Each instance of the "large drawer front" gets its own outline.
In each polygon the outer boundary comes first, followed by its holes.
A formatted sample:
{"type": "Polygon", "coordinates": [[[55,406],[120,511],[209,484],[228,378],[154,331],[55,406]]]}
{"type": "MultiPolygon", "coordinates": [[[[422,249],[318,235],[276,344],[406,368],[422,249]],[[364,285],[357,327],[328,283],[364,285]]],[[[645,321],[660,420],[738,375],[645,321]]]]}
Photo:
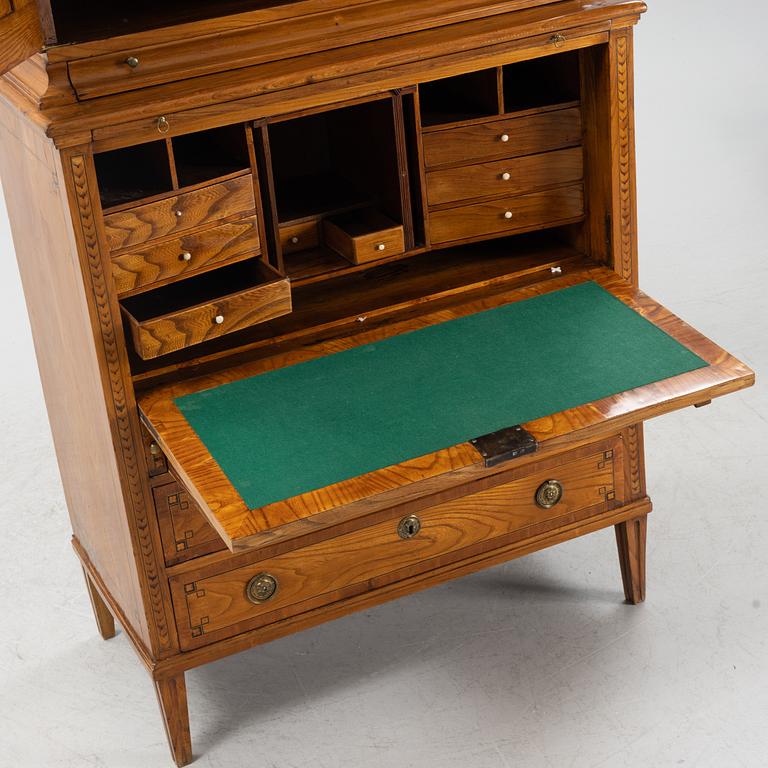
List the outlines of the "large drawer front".
{"type": "Polygon", "coordinates": [[[577,220],[584,215],[584,194],[582,185],[576,185],[509,198],[505,198],[433,212],[430,215],[430,229],[432,244],[438,244],[478,237],[499,235],[577,220]]]}
{"type": "Polygon", "coordinates": [[[413,538],[401,538],[398,518],[227,572],[226,563],[171,578],[171,585],[182,649],[190,649],[421,573],[481,551],[504,545],[512,538],[544,532],[561,524],[596,514],[621,505],[624,494],[624,473],[621,443],[619,438],[565,458],[558,466],[541,469],[532,468],[529,475],[430,508],[417,514],[422,528],[413,538]],[[278,587],[273,597],[258,605],[247,598],[248,584],[266,574],[278,587]],[[550,480],[557,480],[563,488],[562,499],[548,510],[536,503],[537,492],[550,480]]]}
{"type": "Polygon", "coordinates": [[[122,294],[188,276],[209,268],[235,262],[240,259],[258,255],[261,251],[256,217],[250,217],[244,220],[185,235],[144,248],[125,252],[112,258],[112,272],[118,293],[122,294]]]}
{"type": "Polygon", "coordinates": [[[578,182],[583,179],[583,152],[581,146],[563,150],[517,158],[501,160],[428,172],[427,177],[428,201],[431,207],[479,198],[522,194],[548,187],[578,182]]]}
{"type": "Polygon", "coordinates": [[[579,108],[573,107],[522,117],[510,117],[464,127],[425,133],[423,137],[426,168],[454,165],[540,153],[580,144],[582,140],[581,112],[579,108]]]}
{"type": "Polygon", "coordinates": [[[149,241],[167,237],[212,222],[216,222],[238,214],[253,212],[255,208],[253,181],[251,174],[247,174],[224,182],[165,199],[105,215],[105,228],[107,241],[111,250],[116,251],[134,247],[149,241]]]}

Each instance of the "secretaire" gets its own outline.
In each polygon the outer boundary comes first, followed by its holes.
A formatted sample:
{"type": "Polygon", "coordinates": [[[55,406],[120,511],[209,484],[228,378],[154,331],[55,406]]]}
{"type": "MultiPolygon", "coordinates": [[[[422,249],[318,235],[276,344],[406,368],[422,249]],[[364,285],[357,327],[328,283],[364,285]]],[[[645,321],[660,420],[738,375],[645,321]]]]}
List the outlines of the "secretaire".
{"type": "Polygon", "coordinates": [[[64,0],[0,0],[0,167],[78,556],[102,636],[111,637],[118,620],[154,681],[174,760],[181,766],[192,760],[184,671],[327,620],[610,526],[615,526],[624,594],[633,604],[644,600],[646,520],[651,508],[644,481],[643,421],[750,386],[753,372],[638,289],[631,30],[646,7],[640,0],[296,0],[99,3],[64,0]]]}

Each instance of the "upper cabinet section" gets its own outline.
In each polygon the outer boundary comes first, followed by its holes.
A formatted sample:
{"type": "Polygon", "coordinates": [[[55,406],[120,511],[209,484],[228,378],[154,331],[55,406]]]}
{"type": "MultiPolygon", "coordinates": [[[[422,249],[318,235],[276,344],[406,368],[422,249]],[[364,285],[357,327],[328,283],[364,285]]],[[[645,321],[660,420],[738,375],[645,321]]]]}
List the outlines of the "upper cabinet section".
{"type": "Polygon", "coordinates": [[[0,0],[0,75],[22,62],[40,50],[43,44],[43,36],[40,18],[35,0],[0,0]]]}

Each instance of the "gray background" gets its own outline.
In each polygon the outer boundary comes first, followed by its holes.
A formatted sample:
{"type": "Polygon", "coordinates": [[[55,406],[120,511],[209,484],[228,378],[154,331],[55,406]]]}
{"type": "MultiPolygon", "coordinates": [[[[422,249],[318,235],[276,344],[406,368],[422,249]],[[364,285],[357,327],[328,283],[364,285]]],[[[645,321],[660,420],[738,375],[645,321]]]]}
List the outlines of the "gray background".
{"type": "MultiPolygon", "coordinates": [[[[692,409],[658,419],[647,426],[648,480],[655,507],[649,527],[648,602],[639,609],[623,605],[613,535],[609,530],[239,655],[188,675],[193,737],[199,765],[220,768],[421,768],[764,767],[768,762],[768,520],[766,498],[768,404],[760,386],[698,411],[692,409]]],[[[768,13],[762,0],[724,3],[657,0],[639,26],[636,41],[637,130],[641,241],[641,284],[646,291],[759,371],[768,368],[765,222],[768,209],[768,95],[765,89],[768,13]]],[[[0,439],[3,554],[0,567],[0,766],[61,768],[65,766],[170,766],[151,682],[122,634],[108,644],[98,639],[81,576],[69,543],[70,533],[4,209],[0,208],[0,305],[4,308],[0,342],[0,439]]]]}

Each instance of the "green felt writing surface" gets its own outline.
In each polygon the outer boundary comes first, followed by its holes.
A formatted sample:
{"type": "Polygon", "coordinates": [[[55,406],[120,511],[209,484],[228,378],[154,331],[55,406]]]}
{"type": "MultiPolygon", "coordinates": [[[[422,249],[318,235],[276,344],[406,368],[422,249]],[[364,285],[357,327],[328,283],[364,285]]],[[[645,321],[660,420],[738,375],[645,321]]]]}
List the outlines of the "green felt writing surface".
{"type": "Polygon", "coordinates": [[[446,448],[476,437],[706,366],[708,364],[592,281],[540,296],[178,398],[178,407],[249,507],[256,508],[446,448]]]}

